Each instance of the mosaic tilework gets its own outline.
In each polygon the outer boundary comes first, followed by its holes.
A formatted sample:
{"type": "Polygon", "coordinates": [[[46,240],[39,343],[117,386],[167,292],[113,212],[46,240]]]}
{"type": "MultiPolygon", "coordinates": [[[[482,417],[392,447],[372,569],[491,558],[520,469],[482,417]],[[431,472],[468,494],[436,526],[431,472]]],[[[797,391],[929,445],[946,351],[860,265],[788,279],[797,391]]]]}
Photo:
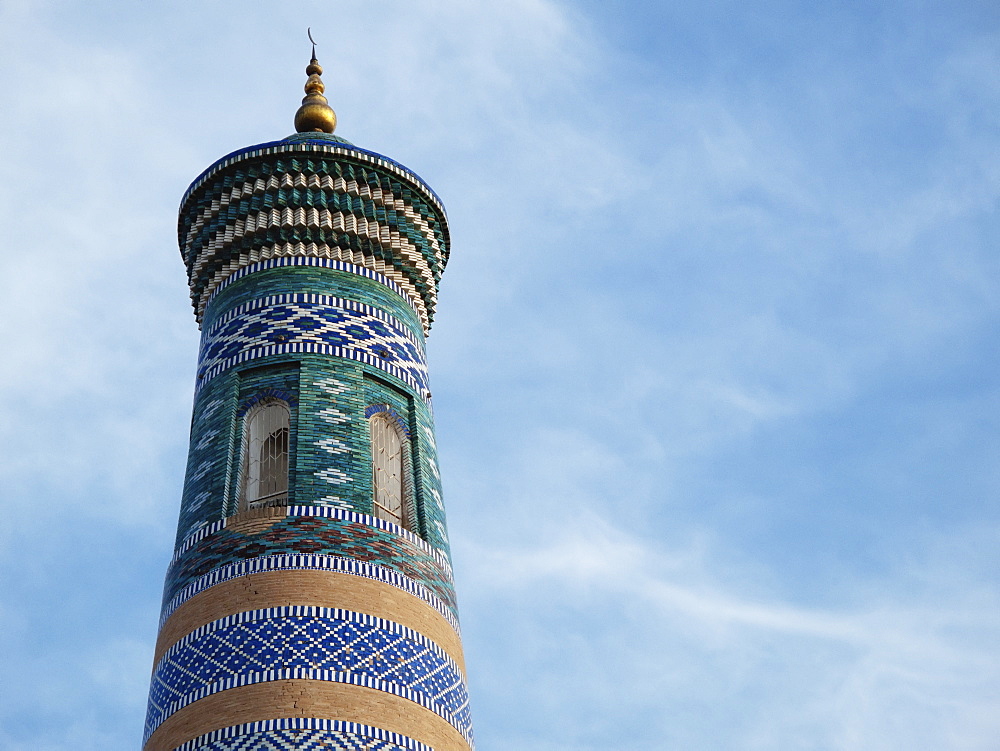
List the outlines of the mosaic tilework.
{"type": "Polygon", "coordinates": [[[276,399],[284,402],[289,405],[293,405],[297,400],[297,396],[294,392],[279,388],[267,387],[256,391],[246,398],[241,400],[238,407],[237,416],[241,417],[248,413],[252,408],[258,404],[272,399],[276,399]]]}
{"type": "Polygon", "coordinates": [[[385,286],[398,293],[414,311],[420,321],[421,329],[425,334],[429,332],[432,316],[425,301],[420,295],[420,290],[399,274],[359,253],[340,251],[325,244],[292,242],[276,242],[239,256],[213,275],[195,301],[196,320],[201,324],[213,295],[219,290],[235,271],[268,263],[309,258],[318,262],[329,262],[333,268],[350,269],[363,269],[370,272],[370,276],[358,274],[382,282],[391,282],[385,286]]]}
{"type": "Polygon", "coordinates": [[[309,294],[284,294],[247,302],[221,318],[211,329],[204,332],[199,360],[199,383],[204,384],[224,370],[252,359],[280,354],[302,352],[327,355],[360,361],[384,371],[405,382],[420,393],[428,392],[427,370],[421,343],[394,317],[363,304],[340,298],[309,294]]]}
{"type": "Polygon", "coordinates": [[[183,744],[173,751],[435,751],[431,747],[400,734],[357,723],[313,718],[284,718],[251,723],[217,730],[183,744]]]}
{"type": "MultiPolygon", "coordinates": [[[[207,309],[229,286],[251,274],[279,269],[289,270],[314,268],[319,269],[327,269],[371,280],[397,294],[416,314],[417,310],[416,304],[403,288],[384,275],[362,266],[331,259],[312,256],[298,256],[292,255],[275,257],[267,260],[250,263],[231,273],[214,288],[206,303],[206,310],[204,322],[211,322],[207,309]]],[[[349,287],[352,294],[357,295],[361,287],[357,280],[351,279],[349,287]]],[[[287,273],[280,276],[282,288],[287,289],[288,280],[295,277],[287,273]]],[[[382,307],[394,307],[387,304],[382,307]]]]}
{"type": "MultiPolygon", "coordinates": [[[[413,452],[408,463],[414,483],[414,500],[420,534],[441,549],[448,549],[435,458],[423,456],[426,450],[434,451],[423,427],[432,423],[425,392],[396,377],[384,357],[374,361],[375,366],[353,360],[339,366],[343,360],[310,353],[280,352],[298,347],[250,348],[265,356],[236,365],[229,373],[260,363],[296,361],[301,369],[302,388],[295,461],[296,480],[291,492],[297,502],[315,503],[370,512],[370,474],[366,423],[360,415],[374,401],[384,401],[384,394],[371,393],[366,382],[362,398],[358,377],[370,369],[381,374],[404,395],[403,405],[391,404],[411,431],[413,452]]],[[[323,295],[392,318],[403,325],[411,342],[420,342],[422,352],[423,333],[419,321],[404,298],[374,277],[343,271],[348,265],[323,259],[296,258],[258,263],[250,273],[235,272],[218,290],[205,314],[205,332],[211,331],[253,300],[284,295],[323,295]]],[[[223,445],[221,437],[199,454],[214,453],[201,464],[197,478],[187,486],[179,531],[180,537],[233,511],[232,489],[238,484],[225,472],[239,466],[238,445],[223,445]]],[[[226,371],[214,378],[199,378],[198,398],[207,390],[225,396],[228,410],[232,392],[243,386],[216,384],[226,371]]],[[[218,436],[233,436],[233,414],[229,411],[219,414],[221,424],[212,426],[218,436]]]]}
{"type": "Polygon", "coordinates": [[[277,256],[315,256],[365,266],[392,279],[417,303],[425,331],[429,328],[436,303],[437,285],[448,258],[448,229],[443,207],[426,185],[413,174],[376,155],[344,145],[297,139],[243,150],[216,163],[191,186],[182,203],[178,234],[189,277],[193,304],[200,321],[209,295],[232,273],[245,265],[277,256]]]}
{"type": "Polygon", "coordinates": [[[154,668],[146,725],[146,739],[171,714],[201,698],[233,687],[268,681],[301,678],[361,685],[402,696],[440,715],[471,741],[471,729],[467,689],[461,672],[453,660],[430,640],[405,626],[369,615],[339,609],[303,606],[274,608],[241,613],[212,622],[187,635],[168,650],[154,668]]]}
{"type": "MultiPolygon", "coordinates": [[[[210,443],[192,443],[191,461],[198,460],[189,470],[178,532],[180,538],[235,511],[234,497],[240,460],[238,411],[234,412],[234,399],[244,400],[245,368],[295,363],[300,373],[293,390],[299,390],[298,416],[293,421],[294,482],[290,492],[295,503],[311,503],[369,512],[371,503],[368,428],[363,412],[374,402],[389,403],[411,432],[412,456],[408,456],[408,477],[413,480],[413,500],[420,534],[441,550],[447,550],[438,478],[426,470],[425,448],[429,446],[420,426],[430,424],[429,406],[423,392],[394,375],[385,358],[378,358],[375,365],[317,354],[285,352],[245,361],[211,379],[199,378],[195,410],[200,432],[216,436],[210,443]],[[224,404],[209,420],[198,419],[202,402],[210,395],[224,404]],[[385,389],[371,388],[365,373],[379,373],[385,389]]],[[[284,265],[261,264],[261,269],[228,282],[213,300],[205,318],[206,335],[261,298],[289,299],[293,295],[338,302],[375,315],[379,320],[394,319],[404,330],[411,345],[423,350],[423,333],[418,319],[403,298],[375,280],[343,272],[313,259],[295,259],[295,263],[284,265]]]]}
{"type": "Polygon", "coordinates": [[[235,413],[238,407],[238,380],[229,381],[219,379],[196,395],[192,419],[191,438],[178,523],[177,540],[183,539],[196,527],[210,518],[225,516],[223,503],[228,493],[230,484],[236,481],[235,457],[231,456],[236,439],[235,413]]]}
{"type": "Polygon", "coordinates": [[[387,404],[374,404],[367,407],[364,413],[366,418],[370,418],[376,414],[384,414],[390,417],[396,425],[402,432],[405,437],[410,438],[410,430],[405,420],[401,417],[397,411],[387,404]]]}
{"type": "Polygon", "coordinates": [[[355,456],[349,436],[355,428],[352,412],[357,408],[350,384],[335,378],[323,378],[311,382],[320,400],[313,411],[315,418],[310,422],[314,429],[311,443],[318,451],[315,455],[314,465],[310,466],[312,476],[316,482],[325,484],[322,491],[317,492],[314,484],[313,503],[347,510],[351,509],[350,499],[345,498],[344,487],[353,482],[353,474],[348,471],[348,462],[355,456]]]}
{"type": "MultiPolygon", "coordinates": [[[[289,515],[258,535],[240,535],[223,527],[187,546],[183,545],[168,570],[164,596],[165,606],[196,581],[216,570],[238,562],[278,556],[307,556],[340,558],[375,565],[399,574],[428,590],[454,613],[456,606],[451,567],[446,557],[413,535],[400,528],[369,516],[333,508],[311,507],[330,516],[306,515],[289,515]]],[[[311,565],[302,568],[322,567],[327,569],[331,564],[311,565]]]]}
{"type": "MultiPolygon", "coordinates": [[[[417,176],[399,164],[325,134],[301,134],[239,151],[216,162],[191,185],[181,204],[178,231],[197,319],[203,330],[189,458],[175,556],[167,573],[162,616],[164,620],[189,598],[221,582],[259,572],[308,569],[343,573],[383,582],[422,599],[458,630],[424,349],[450,244],[446,215],[437,197],[417,176]],[[234,512],[242,447],[242,414],[254,401],[280,392],[291,407],[288,514],[269,525],[227,528],[225,518],[234,512]],[[367,419],[376,410],[392,415],[409,438],[408,468],[415,514],[412,532],[371,516],[371,461],[367,419]]],[[[471,743],[471,723],[463,679],[454,662],[426,638],[397,624],[348,611],[302,606],[237,614],[200,628],[172,646],[157,665],[150,697],[148,734],[172,713],[202,697],[237,686],[294,678],[367,686],[422,705],[453,725],[471,743]]],[[[324,720],[272,720],[213,732],[181,747],[225,750],[329,748],[433,751],[410,739],[373,728],[324,720]]]]}
{"type": "MultiPolygon", "coordinates": [[[[234,223],[214,226],[214,233],[207,238],[198,237],[206,222],[211,221],[212,208],[206,208],[189,229],[187,241],[192,245],[201,238],[204,244],[192,260],[191,273],[199,276],[217,254],[239,240],[254,239],[272,239],[268,230],[275,228],[279,235],[308,237],[316,247],[313,254],[330,257],[333,249],[340,258],[339,245],[316,241],[318,235],[338,237],[342,234],[352,235],[389,248],[402,257],[426,280],[433,280],[434,274],[418,247],[394,226],[351,213],[332,211],[325,207],[267,208],[262,200],[234,223]]],[[[425,240],[431,244],[436,255],[441,256],[438,243],[429,228],[412,209],[406,210],[405,202],[400,202],[404,215],[413,221],[425,240]]],[[[345,195],[343,187],[334,185],[344,179],[332,180],[326,175],[323,180],[316,178],[308,183],[309,188],[332,188],[345,195]]],[[[242,186],[243,194],[252,195],[265,189],[265,182],[259,178],[253,185],[246,183],[242,186]]],[[[296,181],[287,174],[281,182],[272,177],[266,187],[292,187],[296,181]]],[[[376,191],[373,206],[395,202],[392,195],[376,191]]],[[[238,200],[241,185],[233,190],[232,198],[238,200]]],[[[404,277],[401,282],[410,289],[412,281],[404,277]]],[[[351,248],[349,254],[341,261],[355,258],[351,248]]],[[[430,293],[426,302],[432,303],[437,299],[430,293]]],[[[382,266],[385,270],[385,258],[380,258],[382,266]]],[[[223,195],[223,203],[231,196],[223,195]]],[[[333,202],[329,196],[324,200],[333,202]]]]}
{"type": "Polygon", "coordinates": [[[199,527],[235,512],[242,446],[242,423],[238,416],[255,400],[270,395],[277,396],[290,405],[291,415],[290,447],[292,460],[289,471],[290,496],[293,503],[295,498],[297,466],[295,461],[300,419],[299,375],[297,362],[269,362],[231,378],[218,378],[196,390],[191,442],[178,525],[177,542],[199,527]]]}
{"type": "MultiPolygon", "coordinates": [[[[433,228],[434,218],[421,214],[414,204],[424,197],[374,171],[338,162],[339,170],[324,169],[315,161],[303,162],[278,160],[262,170],[249,169],[230,181],[214,184],[214,201],[197,204],[199,210],[183,215],[189,221],[180,240],[195,271],[201,266],[200,259],[192,252],[200,246],[202,251],[270,226],[299,226],[370,235],[387,243],[392,237],[392,248],[405,252],[409,237],[397,232],[407,220],[420,232],[419,238],[433,251],[433,260],[444,261],[443,248],[433,228]],[[282,197],[281,189],[296,189],[296,201],[285,203],[263,200],[268,195],[282,197]],[[226,226],[215,220],[233,216],[227,211],[231,205],[237,207],[240,222],[226,226]],[[374,207],[381,207],[384,211],[370,211],[374,207]],[[218,230],[228,227],[224,234],[218,230]]],[[[423,271],[431,273],[426,260],[417,255],[412,261],[423,271]]]]}
{"type": "MultiPolygon", "coordinates": [[[[419,527],[414,530],[435,548],[447,552],[448,546],[444,531],[444,509],[434,447],[432,420],[428,403],[384,382],[367,378],[364,364],[316,355],[301,355],[298,361],[267,358],[255,361],[264,365],[249,371],[230,370],[213,379],[197,392],[192,443],[178,528],[178,542],[199,529],[235,512],[240,462],[240,408],[257,393],[270,393],[273,388],[292,395],[293,420],[291,445],[290,494],[292,503],[329,506],[371,513],[370,445],[365,411],[375,403],[391,406],[410,433],[412,480],[419,527]]],[[[373,372],[388,379],[390,374],[371,368],[373,372]]]]}
{"type": "MultiPolygon", "coordinates": [[[[318,517],[331,518],[369,525],[402,537],[414,545],[421,548],[428,554],[435,557],[441,567],[450,572],[451,564],[447,555],[429,545],[417,535],[389,521],[369,515],[361,514],[346,510],[305,505],[285,507],[285,515],[292,517],[318,517]]],[[[225,528],[230,519],[222,519],[203,528],[183,539],[179,544],[171,560],[171,565],[181,557],[197,543],[225,528]]]]}
{"type": "Polygon", "coordinates": [[[318,151],[325,154],[350,154],[385,169],[402,179],[414,182],[426,192],[429,200],[438,210],[444,213],[444,208],[440,198],[418,174],[399,162],[373,151],[361,148],[336,135],[316,133],[296,133],[278,141],[267,142],[238,149],[219,159],[207,168],[193,181],[182,198],[182,205],[200,187],[219,172],[245,159],[296,151],[309,152],[319,147],[318,151]],[[341,147],[348,147],[349,151],[341,147]]]}
{"type": "Polygon", "coordinates": [[[418,460],[415,467],[415,481],[421,489],[421,513],[425,523],[424,536],[436,547],[444,551],[449,551],[449,541],[446,528],[445,508],[442,495],[442,482],[438,465],[438,458],[434,431],[433,416],[430,400],[427,400],[414,411],[414,439],[419,445],[418,460]]]}

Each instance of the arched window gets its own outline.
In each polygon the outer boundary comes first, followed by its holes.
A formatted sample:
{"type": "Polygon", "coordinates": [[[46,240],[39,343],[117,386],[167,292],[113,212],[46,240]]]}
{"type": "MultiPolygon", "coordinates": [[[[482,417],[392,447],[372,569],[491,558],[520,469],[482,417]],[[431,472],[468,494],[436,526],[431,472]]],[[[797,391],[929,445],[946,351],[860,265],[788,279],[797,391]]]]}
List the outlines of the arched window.
{"type": "Polygon", "coordinates": [[[287,403],[273,398],[261,402],[246,415],[244,426],[242,483],[240,501],[241,510],[287,504],[290,412],[287,403]]]}
{"type": "Polygon", "coordinates": [[[392,418],[386,412],[379,412],[372,415],[369,420],[372,458],[374,516],[409,529],[411,528],[406,495],[406,476],[405,448],[408,443],[402,431],[392,418]]]}

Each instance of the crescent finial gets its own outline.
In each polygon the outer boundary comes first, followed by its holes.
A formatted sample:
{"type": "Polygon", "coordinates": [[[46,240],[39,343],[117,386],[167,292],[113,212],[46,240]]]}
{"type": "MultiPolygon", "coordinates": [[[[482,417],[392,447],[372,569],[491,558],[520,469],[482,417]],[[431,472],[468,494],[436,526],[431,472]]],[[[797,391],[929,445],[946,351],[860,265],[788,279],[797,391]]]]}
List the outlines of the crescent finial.
{"type": "Polygon", "coordinates": [[[323,70],[317,59],[315,50],[316,44],[311,34],[311,26],[307,30],[307,35],[312,45],[312,56],[306,71],[308,78],[304,88],[306,95],[303,99],[300,107],[296,112],[294,121],[297,132],[318,132],[333,133],[335,129],[337,120],[335,112],[330,106],[327,99],[323,94],[325,90],[321,77],[323,70]]]}

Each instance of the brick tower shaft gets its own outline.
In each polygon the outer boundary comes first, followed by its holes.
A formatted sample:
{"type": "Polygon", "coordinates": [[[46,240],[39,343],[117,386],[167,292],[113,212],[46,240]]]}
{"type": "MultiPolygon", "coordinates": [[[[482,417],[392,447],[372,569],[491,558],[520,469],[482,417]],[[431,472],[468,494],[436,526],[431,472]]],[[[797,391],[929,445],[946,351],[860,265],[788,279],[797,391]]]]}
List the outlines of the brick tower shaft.
{"type": "Polygon", "coordinates": [[[180,203],[179,239],[201,337],[188,461],[174,555],[168,567],[144,738],[147,750],[321,749],[400,751],[467,751],[474,747],[434,433],[424,346],[450,247],[446,216],[438,197],[418,176],[400,164],[332,135],[336,119],[323,94],[322,69],[313,55],[294,136],[249,147],[220,159],[195,180],[180,203]]]}

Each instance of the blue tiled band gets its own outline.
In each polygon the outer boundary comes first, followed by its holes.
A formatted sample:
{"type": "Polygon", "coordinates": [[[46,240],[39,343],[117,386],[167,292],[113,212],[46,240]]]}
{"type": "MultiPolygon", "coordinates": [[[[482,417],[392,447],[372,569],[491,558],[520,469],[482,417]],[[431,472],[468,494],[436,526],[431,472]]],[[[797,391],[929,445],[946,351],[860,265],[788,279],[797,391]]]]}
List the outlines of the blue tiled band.
{"type": "Polygon", "coordinates": [[[199,362],[199,389],[220,373],[238,364],[261,357],[293,353],[321,354],[358,361],[377,368],[403,381],[420,394],[428,392],[427,368],[424,353],[418,341],[401,322],[385,313],[369,310],[369,306],[324,295],[306,294],[285,294],[254,300],[240,306],[203,333],[199,362]]]}
{"type": "Polygon", "coordinates": [[[313,718],[281,718],[228,727],[201,736],[178,747],[173,751],[280,751],[435,751],[432,747],[397,733],[359,723],[313,718]]]}
{"type": "Polygon", "coordinates": [[[446,720],[471,743],[471,726],[467,691],[463,675],[453,660],[431,640],[400,624],[366,614],[339,609],[305,606],[293,606],[252,611],[229,616],[205,625],[181,639],[166,652],[154,669],[146,725],[146,740],[166,718],[186,706],[209,695],[236,687],[278,680],[303,679],[352,684],[390,693],[417,703],[446,720]]]}
{"type": "Polygon", "coordinates": [[[376,307],[352,299],[317,293],[291,293],[271,295],[241,304],[233,308],[217,319],[210,328],[213,332],[226,323],[233,319],[266,307],[278,305],[300,304],[340,308],[357,314],[365,318],[376,318],[387,324],[394,333],[407,339],[422,354],[424,349],[423,341],[414,334],[397,318],[376,307]]]}

